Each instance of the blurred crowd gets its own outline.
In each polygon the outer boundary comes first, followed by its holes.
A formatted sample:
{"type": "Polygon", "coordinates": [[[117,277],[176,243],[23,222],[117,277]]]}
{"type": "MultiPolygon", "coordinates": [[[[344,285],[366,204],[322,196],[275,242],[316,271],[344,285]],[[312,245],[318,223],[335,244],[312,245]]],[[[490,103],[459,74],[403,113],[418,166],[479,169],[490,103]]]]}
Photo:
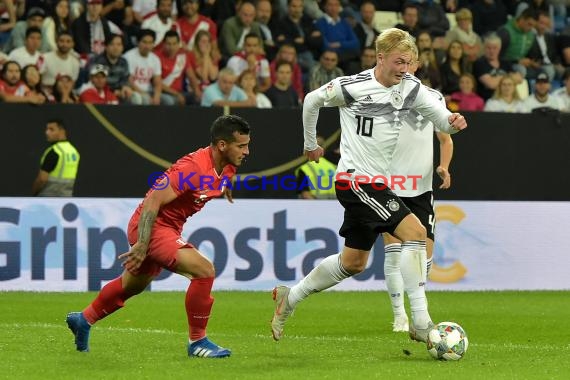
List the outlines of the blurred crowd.
{"type": "Polygon", "coordinates": [[[19,103],[70,103],[255,107],[263,108],[300,107],[305,94],[340,76],[357,74],[376,65],[375,38],[386,27],[405,29],[416,38],[419,54],[419,68],[415,75],[427,85],[443,92],[450,109],[471,111],[528,112],[538,109],[551,109],[570,112],[570,49],[569,0],[314,0],[0,0],[0,101],[19,103]]]}

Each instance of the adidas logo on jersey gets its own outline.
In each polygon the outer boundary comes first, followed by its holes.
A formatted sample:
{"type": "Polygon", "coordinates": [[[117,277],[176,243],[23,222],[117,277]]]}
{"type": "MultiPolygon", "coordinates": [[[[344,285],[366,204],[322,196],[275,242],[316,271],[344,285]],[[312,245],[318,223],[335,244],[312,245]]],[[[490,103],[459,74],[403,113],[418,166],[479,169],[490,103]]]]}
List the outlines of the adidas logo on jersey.
{"type": "Polygon", "coordinates": [[[367,95],[363,100],[362,98],[362,102],[371,102],[373,101],[370,95],[367,95]]]}

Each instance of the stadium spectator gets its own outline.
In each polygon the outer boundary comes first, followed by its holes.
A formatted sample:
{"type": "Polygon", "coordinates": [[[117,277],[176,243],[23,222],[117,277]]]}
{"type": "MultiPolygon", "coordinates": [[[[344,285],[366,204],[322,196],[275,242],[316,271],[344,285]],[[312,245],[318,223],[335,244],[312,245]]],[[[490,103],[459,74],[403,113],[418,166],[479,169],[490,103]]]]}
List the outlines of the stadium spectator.
{"type": "Polygon", "coordinates": [[[256,20],[260,27],[262,43],[263,45],[265,54],[268,60],[274,60],[277,50],[277,48],[274,33],[276,26],[275,18],[273,16],[273,8],[270,0],[258,0],[256,4],[256,20]]]}
{"type": "Polygon", "coordinates": [[[162,103],[168,105],[173,105],[177,104],[182,105],[191,104],[195,104],[196,100],[193,94],[185,89],[185,85],[186,81],[197,84],[197,80],[188,58],[188,53],[181,48],[179,35],[176,31],[172,30],[166,33],[161,49],[155,53],[160,59],[162,74],[162,103]]]}
{"type": "Polygon", "coordinates": [[[264,94],[258,91],[258,87],[256,78],[255,73],[249,70],[245,70],[239,77],[237,82],[238,86],[242,89],[250,100],[255,99],[256,107],[259,108],[272,108],[272,104],[268,97],[264,94]]]}
{"type": "Polygon", "coordinates": [[[93,55],[101,54],[105,48],[104,41],[113,33],[123,34],[120,30],[114,31],[114,29],[118,29],[115,25],[113,29],[110,23],[106,18],[101,16],[102,8],[102,0],[87,0],[87,9],[82,15],[73,21],[71,28],[74,39],[74,50],[81,55],[82,59],[87,60],[93,55]]]}
{"type": "MultiPolygon", "coordinates": [[[[515,16],[517,17],[522,14],[523,10],[529,9],[533,11],[536,15],[540,12],[546,13],[551,19],[554,14],[554,9],[552,5],[549,0],[523,0],[518,2],[516,7],[515,16]]],[[[549,32],[553,30],[549,29],[549,32]]]]}
{"type": "Polygon", "coordinates": [[[248,98],[245,92],[236,85],[236,76],[232,70],[227,68],[220,70],[217,82],[212,84],[205,89],[201,101],[201,105],[208,107],[215,106],[244,107],[257,107],[256,99],[248,98]]]}
{"type": "Polygon", "coordinates": [[[262,38],[261,30],[257,21],[255,21],[256,13],[255,6],[249,1],[242,1],[238,6],[236,15],[227,19],[223,24],[220,41],[222,53],[224,57],[230,57],[244,49],[244,45],[245,35],[254,34],[262,38]]]}
{"type": "Polygon", "coordinates": [[[476,81],[472,74],[468,73],[462,73],[459,78],[459,91],[455,92],[450,95],[450,101],[447,106],[454,112],[458,110],[463,111],[483,111],[485,103],[483,99],[476,93],[476,81]],[[455,103],[457,108],[451,106],[450,103],[455,103]]]}
{"type": "Polygon", "coordinates": [[[90,80],[81,87],[79,91],[79,98],[81,103],[102,104],[115,105],[119,104],[119,101],[107,84],[108,69],[105,66],[97,64],[89,69],[90,80]]]}
{"type": "MultiPolygon", "coordinates": [[[[419,51],[419,64],[417,69],[415,75],[423,84],[434,89],[441,90],[442,80],[439,66],[434,50],[431,48],[426,47],[419,51]]],[[[429,32],[421,32],[420,37],[424,34],[429,36],[429,32]]],[[[421,40],[419,38],[415,41],[419,42],[421,40]]]]}
{"type": "Polygon", "coordinates": [[[473,18],[470,10],[466,8],[462,8],[456,12],[455,17],[458,24],[452,28],[447,32],[445,37],[446,49],[452,41],[459,41],[463,46],[463,50],[469,61],[473,62],[481,56],[483,51],[483,46],[482,41],[479,35],[473,31],[472,22],[473,18]]]}
{"type": "Polygon", "coordinates": [[[564,106],[562,110],[565,112],[570,112],[570,68],[567,68],[564,73],[562,78],[564,86],[554,91],[552,95],[558,97],[562,102],[564,106]]]}
{"type": "MultiPolygon", "coordinates": [[[[10,37],[4,46],[4,51],[8,54],[15,49],[24,46],[25,42],[27,29],[33,27],[41,29],[45,18],[46,13],[42,8],[36,7],[32,7],[27,11],[26,20],[24,21],[18,21],[12,30],[10,37]]],[[[40,50],[41,52],[49,51],[49,42],[44,38],[41,43],[40,50]]]]}
{"type": "Polygon", "coordinates": [[[338,67],[338,56],[336,52],[327,50],[323,52],[320,58],[319,63],[314,66],[309,75],[309,86],[310,92],[329,82],[333,79],[344,75],[343,70],[338,67]]]}
{"type": "Polygon", "coordinates": [[[78,79],[80,67],[80,63],[73,50],[73,38],[69,31],[62,31],[57,38],[57,49],[44,54],[43,64],[40,71],[42,75],[42,85],[48,92],[52,92],[47,88],[52,88],[55,82],[57,75],[65,74],[70,76],[74,82],[78,79]]]}
{"type": "Polygon", "coordinates": [[[41,158],[40,165],[40,169],[37,176],[32,185],[32,193],[34,196],[47,197],[72,197],[75,181],[79,166],[80,156],[77,150],[68,140],[67,129],[64,123],[61,119],[52,119],[47,122],[45,131],[46,139],[50,143],[50,147],[46,149],[41,158]]]}
{"type": "Polygon", "coordinates": [[[511,75],[507,74],[500,78],[498,85],[492,98],[488,99],[485,105],[484,111],[489,112],[520,113],[524,111],[524,108],[516,86],[515,80],[511,75]]]}
{"type": "Polygon", "coordinates": [[[514,73],[510,63],[500,58],[501,44],[501,40],[498,35],[493,33],[484,38],[484,55],[474,62],[473,67],[473,73],[478,83],[478,94],[485,100],[489,99],[497,88],[502,77],[510,73],[518,86],[524,80],[520,73],[514,73]]]}
{"type": "Polygon", "coordinates": [[[376,38],[380,32],[374,28],[374,24],[373,23],[376,10],[374,2],[367,0],[362,2],[360,6],[360,14],[362,21],[358,22],[355,27],[354,31],[359,41],[361,51],[367,47],[373,46],[376,38]]]}
{"type": "Polygon", "coordinates": [[[74,104],[79,103],[79,98],[74,91],[75,82],[69,75],[63,74],[56,77],[55,83],[52,91],[55,103],[64,104],[74,104]]]}
{"type": "Polygon", "coordinates": [[[523,101],[523,106],[524,112],[529,113],[539,109],[542,110],[556,110],[561,111],[564,107],[564,105],[561,98],[556,96],[551,96],[549,92],[551,88],[551,84],[548,75],[544,72],[542,72],[537,75],[534,91],[530,96],[523,101]]]}
{"type": "Polygon", "coordinates": [[[191,357],[210,358],[230,357],[231,351],[215,344],[209,340],[206,330],[214,300],[210,294],[215,276],[215,266],[191,244],[180,238],[180,232],[187,219],[201,210],[207,202],[216,197],[224,196],[233,204],[231,189],[225,186],[225,181],[231,181],[243,159],[249,155],[250,129],[248,123],[236,115],[219,116],[210,128],[211,144],[183,157],[167,170],[161,180],[168,177],[170,186],[150,190],[131,218],[128,228],[128,238],[131,246],[130,251],[119,256],[125,269],[123,274],[105,285],[97,297],[83,312],[69,313],[66,320],[69,327],[75,336],[76,350],[85,352],[89,350],[89,337],[91,326],[122,307],[127,299],[145,290],[164,268],[191,279],[186,294],[185,303],[188,325],[187,355],[191,357]],[[184,182],[180,179],[186,176],[192,177],[189,173],[197,174],[196,179],[211,178],[211,191],[203,190],[197,179],[184,182]]]}
{"type": "Polygon", "coordinates": [[[536,33],[534,41],[527,55],[531,62],[527,68],[527,79],[534,79],[539,72],[546,72],[551,82],[560,79],[564,71],[558,49],[556,36],[550,32],[552,25],[550,16],[542,10],[538,15],[535,28],[536,33]]]}
{"type": "Polygon", "coordinates": [[[527,76],[527,68],[537,66],[527,55],[534,41],[534,33],[533,29],[536,21],[534,12],[527,8],[521,15],[508,21],[504,26],[497,31],[497,33],[501,39],[501,58],[509,62],[512,66],[512,70],[519,72],[525,79],[527,76]]]}
{"type": "Polygon", "coordinates": [[[294,45],[288,44],[283,44],[279,49],[277,54],[274,60],[270,63],[271,83],[275,83],[276,79],[276,66],[277,62],[283,61],[291,63],[293,67],[292,85],[301,101],[304,97],[304,87],[303,82],[302,71],[300,66],[297,62],[297,56],[294,45]]]}
{"type": "Polygon", "coordinates": [[[503,0],[474,0],[470,6],[473,16],[473,30],[480,36],[484,37],[489,33],[495,32],[497,30],[507,22],[508,18],[508,14],[507,9],[503,0]]]}
{"type": "Polygon", "coordinates": [[[299,63],[304,73],[308,72],[315,64],[314,54],[319,54],[324,41],[321,32],[315,26],[312,19],[308,16],[303,14],[303,0],[288,0],[287,15],[280,20],[276,27],[276,39],[278,44],[291,44],[296,48],[299,63]]]}
{"type": "Polygon", "coordinates": [[[449,21],[441,5],[432,1],[418,0],[411,0],[411,2],[415,3],[418,8],[418,25],[421,30],[428,30],[434,40],[433,42],[434,48],[442,48],[444,44],[444,40],[443,38],[449,29],[449,21]]]}
{"type": "Polygon", "coordinates": [[[30,90],[21,79],[21,69],[18,63],[13,61],[8,61],[4,63],[1,72],[2,76],[0,80],[0,94],[2,94],[3,101],[9,103],[24,103],[41,104],[45,101],[44,97],[39,96],[30,93],[30,90]]]}
{"type": "Polygon", "coordinates": [[[353,75],[372,68],[376,65],[376,52],[374,47],[366,47],[362,50],[359,62],[351,62],[347,70],[347,75],[353,75]]]}
{"type": "Polygon", "coordinates": [[[416,4],[411,2],[406,2],[403,6],[401,11],[402,23],[397,23],[394,27],[408,32],[408,33],[417,38],[420,31],[420,28],[418,23],[419,17],[418,12],[418,8],[416,4]]]}
{"type": "Polygon", "coordinates": [[[26,32],[26,36],[24,46],[12,50],[9,55],[9,59],[17,62],[22,68],[30,64],[40,67],[43,65],[43,54],[41,54],[39,50],[41,45],[42,37],[40,28],[34,27],[29,27],[26,32]]]}
{"type": "Polygon", "coordinates": [[[459,91],[459,77],[463,74],[471,71],[469,63],[467,59],[464,55],[463,46],[459,41],[454,41],[449,44],[445,62],[440,67],[440,72],[442,84],[442,93],[445,95],[449,95],[455,92],[459,91]]]}
{"type": "Polygon", "coordinates": [[[250,33],[244,37],[244,49],[229,59],[227,65],[238,77],[243,71],[248,70],[255,72],[257,78],[259,90],[260,92],[264,92],[271,86],[271,82],[269,64],[263,53],[261,45],[261,39],[257,34],[250,33]]]}
{"type": "Polygon", "coordinates": [[[3,49],[4,45],[10,37],[12,30],[15,26],[17,21],[16,8],[13,0],[0,0],[0,16],[2,16],[0,20],[0,53],[3,49]]]}
{"type": "Polygon", "coordinates": [[[322,49],[336,52],[338,56],[338,66],[345,67],[352,60],[357,60],[360,52],[359,42],[352,28],[348,22],[340,17],[341,6],[339,0],[324,0],[323,4],[325,12],[323,17],[316,21],[315,25],[320,30],[323,37],[323,42],[322,49]]]}
{"type": "Polygon", "coordinates": [[[132,0],[103,0],[103,6],[101,16],[105,17],[111,24],[116,26],[123,32],[124,38],[127,42],[129,46],[136,44],[136,38],[139,27],[134,18],[134,14],[132,4],[132,0]]]}
{"type": "Polygon", "coordinates": [[[147,105],[151,104],[156,105],[161,104],[162,92],[162,84],[161,75],[162,73],[160,60],[152,51],[155,39],[155,33],[150,30],[140,29],[138,46],[126,52],[123,56],[127,60],[130,75],[129,80],[129,84],[134,91],[130,98],[131,104],[143,105],[147,105]]]}
{"type": "Polygon", "coordinates": [[[283,61],[276,63],[276,73],[277,79],[271,87],[265,92],[271,102],[274,108],[280,108],[284,107],[293,108],[298,108],[300,104],[300,100],[298,95],[292,85],[293,66],[290,62],[283,61]]]}
{"type": "Polygon", "coordinates": [[[196,83],[191,83],[193,91],[198,101],[201,99],[203,90],[212,83],[217,80],[219,71],[219,61],[218,57],[213,50],[211,36],[207,31],[201,31],[197,33],[193,51],[189,52],[188,58],[197,80],[196,83]]]}
{"type": "Polygon", "coordinates": [[[209,18],[200,14],[199,13],[199,2],[196,0],[182,0],[182,15],[177,21],[183,46],[188,51],[193,50],[196,38],[198,32],[203,30],[208,32],[211,36],[213,54],[219,59],[219,51],[217,43],[218,34],[216,24],[209,18]]]}
{"type": "MultiPolygon", "coordinates": [[[[156,7],[156,13],[146,18],[141,25],[141,29],[148,29],[154,31],[156,35],[155,43],[155,47],[158,51],[165,35],[169,31],[174,29],[180,32],[178,24],[173,20],[172,15],[173,0],[157,0],[156,7]]],[[[178,20],[179,23],[182,20],[178,20]]],[[[182,19],[184,19],[183,15],[182,19]]]]}
{"type": "Polygon", "coordinates": [[[41,79],[41,75],[37,67],[33,63],[25,66],[22,70],[21,77],[22,80],[30,90],[30,94],[45,98],[42,103],[51,102],[53,101],[53,97],[42,88],[41,79]]]}
{"type": "MultiPolygon", "coordinates": [[[[132,7],[134,20],[141,26],[145,19],[151,16],[156,12],[157,4],[157,0],[133,0],[132,7]]],[[[173,1],[172,8],[172,15],[175,20],[178,14],[178,9],[175,3],[173,1]]]]}
{"type": "Polygon", "coordinates": [[[133,89],[129,83],[129,77],[130,75],[128,62],[123,56],[124,47],[122,35],[112,34],[105,41],[105,51],[99,55],[95,56],[89,63],[88,68],[97,64],[105,66],[108,70],[107,83],[117,98],[122,102],[132,103],[133,89]]]}
{"type": "Polygon", "coordinates": [[[57,0],[54,4],[53,8],[49,16],[44,19],[42,29],[42,34],[43,40],[46,40],[49,46],[49,51],[53,51],[57,50],[57,39],[60,34],[66,32],[71,35],[71,22],[69,0],[57,0]]]}

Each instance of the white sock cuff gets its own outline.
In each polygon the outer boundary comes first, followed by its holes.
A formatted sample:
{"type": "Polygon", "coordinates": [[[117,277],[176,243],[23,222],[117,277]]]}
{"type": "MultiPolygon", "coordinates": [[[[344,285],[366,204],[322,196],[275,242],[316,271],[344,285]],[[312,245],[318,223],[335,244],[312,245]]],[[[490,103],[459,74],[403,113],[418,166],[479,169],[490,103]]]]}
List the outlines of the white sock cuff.
{"type": "Polygon", "coordinates": [[[384,246],[384,250],[386,254],[397,253],[399,253],[401,250],[401,244],[399,243],[392,243],[384,246]]]}

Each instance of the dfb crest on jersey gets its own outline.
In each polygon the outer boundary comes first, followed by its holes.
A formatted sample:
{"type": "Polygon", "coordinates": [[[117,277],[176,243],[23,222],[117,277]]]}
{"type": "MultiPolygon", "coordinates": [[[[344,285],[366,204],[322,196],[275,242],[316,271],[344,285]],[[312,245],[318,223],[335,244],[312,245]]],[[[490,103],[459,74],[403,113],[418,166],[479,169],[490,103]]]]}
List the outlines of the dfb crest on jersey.
{"type": "Polygon", "coordinates": [[[399,210],[400,206],[398,202],[394,199],[390,199],[387,203],[386,205],[390,211],[395,212],[399,210]]]}
{"type": "Polygon", "coordinates": [[[392,92],[391,97],[391,102],[394,107],[398,108],[402,106],[404,102],[404,101],[401,95],[397,92],[392,92]]]}

